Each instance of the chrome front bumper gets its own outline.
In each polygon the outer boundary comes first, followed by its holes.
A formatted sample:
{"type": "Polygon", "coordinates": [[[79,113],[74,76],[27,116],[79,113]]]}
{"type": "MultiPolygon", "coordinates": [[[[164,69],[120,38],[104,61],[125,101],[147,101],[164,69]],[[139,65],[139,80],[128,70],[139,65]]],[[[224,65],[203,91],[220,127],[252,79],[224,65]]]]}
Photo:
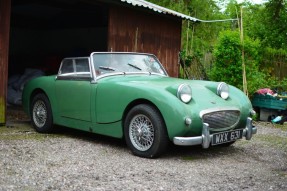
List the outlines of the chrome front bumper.
{"type": "MultiPolygon", "coordinates": [[[[203,123],[202,135],[201,136],[193,137],[174,137],[173,139],[173,143],[176,145],[187,146],[198,145],[202,145],[203,148],[208,148],[210,145],[212,138],[213,135],[210,135],[209,125],[207,123],[203,123]]],[[[243,131],[243,137],[247,138],[246,139],[246,140],[250,140],[252,137],[252,135],[257,133],[257,128],[254,126],[252,126],[252,120],[249,116],[247,119],[246,127],[243,131]]]]}

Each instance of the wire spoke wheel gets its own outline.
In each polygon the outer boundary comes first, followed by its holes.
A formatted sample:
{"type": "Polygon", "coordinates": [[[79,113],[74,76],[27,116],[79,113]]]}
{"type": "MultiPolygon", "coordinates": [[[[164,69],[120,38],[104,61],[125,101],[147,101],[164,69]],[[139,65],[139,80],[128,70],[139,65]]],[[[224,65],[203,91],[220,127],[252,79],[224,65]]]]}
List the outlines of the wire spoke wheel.
{"type": "Polygon", "coordinates": [[[31,117],[34,128],[39,132],[44,133],[48,133],[52,132],[53,128],[53,119],[51,106],[48,98],[45,94],[39,93],[34,96],[31,103],[30,110],[31,117]]]}
{"type": "Polygon", "coordinates": [[[44,126],[46,122],[47,118],[47,109],[45,103],[41,100],[39,100],[35,102],[33,109],[33,121],[34,121],[36,126],[40,128],[44,126]]]}
{"type": "Polygon", "coordinates": [[[140,114],[141,115],[136,115],[131,121],[129,129],[129,135],[131,139],[131,141],[135,148],[136,148],[141,151],[145,151],[149,149],[152,145],[154,141],[154,128],[152,123],[148,117],[144,115],[140,114]]]}

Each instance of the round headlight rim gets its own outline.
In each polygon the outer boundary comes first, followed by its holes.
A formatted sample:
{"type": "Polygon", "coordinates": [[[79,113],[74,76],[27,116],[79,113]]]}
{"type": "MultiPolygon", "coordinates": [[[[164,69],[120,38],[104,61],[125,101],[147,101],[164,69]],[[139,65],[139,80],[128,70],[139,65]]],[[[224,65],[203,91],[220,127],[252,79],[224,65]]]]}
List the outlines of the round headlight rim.
{"type": "Polygon", "coordinates": [[[184,84],[179,85],[178,89],[177,90],[177,96],[182,102],[187,104],[188,103],[191,101],[192,97],[192,91],[191,87],[187,84],[184,83],[184,84]],[[186,99],[188,100],[183,99],[182,94],[184,92],[182,92],[184,88],[188,88],[189,90],[188,95],[189,93],[190,98],[186,99]]]}
{"type": "Polygon", "coordinates": [[[217,95],[219,95],[222,99],[226,99],[225,100],[229,98],[229,88],[228,84],[224,82],[220,82],[217,87],[217,95]],[[227,90],[225,93],[227,94],[225,96],[221,94],[224,93],[223,89],[226,88],[227,90]]]}

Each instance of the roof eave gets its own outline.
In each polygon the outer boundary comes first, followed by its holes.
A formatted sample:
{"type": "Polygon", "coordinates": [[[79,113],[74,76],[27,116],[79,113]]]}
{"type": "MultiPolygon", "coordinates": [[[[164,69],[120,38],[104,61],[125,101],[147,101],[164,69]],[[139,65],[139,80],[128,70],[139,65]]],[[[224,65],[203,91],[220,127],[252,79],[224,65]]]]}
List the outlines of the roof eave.
{"type": "Polygon", "coordinates": [[[180,17],[182,19],[189,20],[193,22],[198,22],[202,21],[198,19],[175,11],[170,9],[165,8],[155,4],[142,0],[120,0],[123,2],[130,4],[134,6],[143,7],[152,10],[161,14],[170,15],[177,17],[180,17]]]}

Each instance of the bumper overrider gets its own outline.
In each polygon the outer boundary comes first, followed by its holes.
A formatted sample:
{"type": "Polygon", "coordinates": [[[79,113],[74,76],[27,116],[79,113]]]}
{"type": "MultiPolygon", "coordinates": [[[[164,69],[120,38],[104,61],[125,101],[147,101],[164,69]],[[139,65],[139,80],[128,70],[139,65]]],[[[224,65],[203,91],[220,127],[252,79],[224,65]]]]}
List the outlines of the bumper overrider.
{"type": "MultiPolygon", "coordinates": [[[[202,145],[203,148],[208,148],[210,145],[212,138],[213,140],[213,136],[214,135],[210,134],[209,126],[207,123],[203,123],[202,135],[201,136],[193,137],[175,137],[173,138],[173,142],[175,145],[186,146],[198,145],[202,145]]],[[[247,139],[245,140],[250,140],[252,137],[252,135],[257,133],[257,129],[256,127],[252,125],[252,119],[249,117],[248,116],[245,129],[243,129],[243,135],[241,135],[247,139]]]]}

